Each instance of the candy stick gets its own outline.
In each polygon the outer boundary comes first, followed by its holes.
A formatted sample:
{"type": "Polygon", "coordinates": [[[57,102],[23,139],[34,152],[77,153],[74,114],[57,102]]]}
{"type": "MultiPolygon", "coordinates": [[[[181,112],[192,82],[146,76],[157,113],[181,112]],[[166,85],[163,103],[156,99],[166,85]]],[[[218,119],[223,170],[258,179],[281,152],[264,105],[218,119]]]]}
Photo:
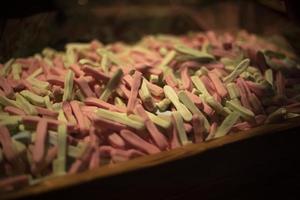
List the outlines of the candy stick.
{"type": "Polygon", "coordinates": [[[183,84],[183,88],[185,89],[189,89],[191,86],[192,85],[191,82],[189,74],[188,69],[189,68],[185,67],[181,70],[181,77],[183,84]]]}
{"type": "Polygon", "coordinates": [[[45,154],[45,145],[47,134],[47,120],[41,118],[37,125],[36,131],[36,135],[37,134],[35,143],[33,153],[33,161],[38,164],[42,162],[45,154]]]}
{"type": "Polygon", "coordinates": [[[115,105],[119,107],[126,107],[126,105],[123,100],[119,97],[115,97],[114,102],[115,105]]]}
{"type": "Polygon", "coordinates": [[[131,90],[130,95],[127,106],[127,113],[133,113],[134,106],[135,106],[137,102],[136,103],[137,99],[138,91],[141,84],[142,76],[142,74],[140,72],[136,71],[133,76],[133,81],[131,90]]]}
{"type": "Polygon", "coordinates": [[[32,115],[36,115],[37,113],[37,111],[34,106],[27,101],[23,96],[18,93],[16,95],[16,101],[19,106],[20,104],[20,106],[26,113],[27,114],[32,115]]]}
{"type": "Polygon", "coordinates": [[[20,80],[21,76],[20,77],[22,70],[22,65],[18,63],[14,63],[13,65],[12,63],[12,69],[13,79],[16,80],[20,80]]]}
{"type": "Polygon", "coordinates": [[[88,84],[88,83],[85,79],[84,77],[80,77],[75,79],[74,78],[75,82],[78,86],[85,96],[86,97],[95,97],[95,95],[88,84]]]}
{"type": "Polygon", "coordinates": [[[207,103],[219,114],[224,115],[222,116],[227,116],[227,114],[225,110],[224,111],[224,107],[211,96],[203,96],[206,102],[207,103]]]}
{"type": "Polygon", "coordinates": [[[143,119],[146,127],[149,132],[151,137],[154,141],[157,146],[162,150],[166,149],[168,148],[168,144],[166,139],[164,136],[157,128],[151,120],[144,109],[141,105],[137,105],[136,107],[136,111],[139,116],[143,119]]]}
{"type": "Polygon", "coordinates": [[[147,110],[152,111],[154,111],[155,107],[155,105],[152,98],[151,94],[149,90],[146,82],[145,79],[143,79],[141,87],[139,91],[139,95],[143,103],[143,104],[147,110]]]}
{"type": "Polygon", "coordinates": [[[176,55],[176,52],[174,50],[170,50],[172,51],[169,51],[167,55],[166,55],[158,66],[158,68],[162,68],[160,69],[165,70],[166,66],[173,60],[176,55]]]}
{"type": "Polygon", "coordinates": [[[13,115],[25,115],[26,113],[22,110],[16,107],[10,106],[6,106],[4,109],[4,111],[9,113],[13,115]]]}
{"type": "Polygon", "coordinates": [[[45,105],[44,100],[44,98],[31,92],[27,90],[24,90],[19,93],[30,102],[35,105],[39,106],[43,106],[45,105]]]}
{"type": "Polygon", "coordinates": [[[159,82],[159,76],[157,75],[151,74],[149,78],[149,80],[151,83],[155,83],[154,84],[159,82]]]}
{"type": "Polygon", "coordinates": [[[119,149],[125,149],[125,144],[126,146],[125,142],[122,137],[121,137],[116,133],[112,133],[112,134],[108,136],[108,141],[110,145],[111,143],[111,147],[112,146],[119,149]]]}
{"type": "Polygon", "coordinates": [[[146,81],[148,88],[151,94],[158,97],[162,97],[164,96],[164,92],[163,88],[160,87],[155,84],[151,83],[147,81],[146,81]]]}
{"type": "Polygon", "coordinates": [[[120,69],[118,69],[112,76],[110,80],[108,82],[103,92],[100,97],[101,100],[106,101],[107,101],[110,96],[119,83],[121,79],[121,78],[123,75],[123,71],[120,69]]]}
{"type": "Polygon", "coordinates": [[[240,116],[246,120],[251,120],[249,121],[253,120],[254,116],[255,116],[253,112],[250,110],[232,101],[226,101],[226,106],[234,111],[236,111],[240,116]]]}
{"type": "Polygon", "coordinates": [[[172,113],[172,115],[174,119],[175,124],[178,134],[181,145],[186,145],[190,143],[190,142],[187,137],[186,133],[184,129],[184,125],[183,120],[179,112],[177,111],[176,111],[172,113]]]}
{"type": "Polygon", "coordinates": [[[124,139],[125,141],[134,147],[146,153],[150,154],[154,154],[160,152],[160,150],[155,146],[147,142],[138,136],[138,135],[131,131],[126,129],[125,129],[121,131],[120,134],[124,139]]]}
{"type": "Polygon", "coordinates": [[[218,138],[223,136],[227,134],[235,123],[237,122],[240,116],[239,113],[234,111],[225,118],[219,127],[218,127],[216,132],[214,138],[218,138]]]}
{"type": "Polygon", "coordinates": [[[5,78],[0,76],[0,87],[3,89],[5,96],[10,97],[13,95],[13,90],[11,86],[6,79],[3,79],[5,78]]]}
{"type": "Polygon", "coordinates": [[[172,103],[176,108],[181,115],[185,121],[191,121],[192,117],[192,115],[188,109],[186,108],[184,104],[180,103],[178,97],[176,93],[170,86],[166,85],[165,87],[164,85],[164,91],[166,96],[172,103]]]}
{"type": "Polygon", "coordinates": [[[22,187],[29,185],[29,176],[27,175],[16,175],[18,176],[9,177],[4,179],[0,181],[0,192],[1,190],[6,191],[11,190],[22,187]]]}
{"type": "Polygon", "coordinates": [[[78,124],[79,128],[81,132],[81,133],[86,134],[88,130],[88,127],[84,119],[84,117],[80,109],[80,107],[78,101],[71,101],[70,104],[71,107],[78,124]]]}
{"type": "Polygon", "coordinates": [[[135,129],[140,130],[144,129],[144,125],[142,122],[130,119],[126,114],[122,113],[115,112],[106,110],[101,108],[98,108],[96,111],[96,113],[99,117],[116,122],[126,125],[135,129]]]}
{"type": "Polygon", "coordinates": [[[146,110],[146,112],[153,123],[157,125],[162,128],[167,129],[171,126],[171,122],[170,121],[156,115],[150,112],[147,112],[146,110]]]}
{"type": "Polygon", "coordinates": [[[65,173],[66,171],[66,163],[67,145],[67,128],[65,124],[62,124],[58,126],[58,132],[57,143],[58,149],[57,158],[54,162],[54,166],[55,166],[54,170],[53,170],[55,174],[59,174],[60,175],[65,173]]]}
{"type": "Polygon", "coordinates": [[[2,77],[6,77],[10,71],[13,63],[16,61],[14,60],[16,59],[12,58],[6,62],[3,66],[0,71],[0,76],[2,77]]]}
{"type": "Polygon", "coordinates": [[[230,83],[231,82],[239,76],[242,72],[246,70],[250,63],[250,60],[249,59],[245,59],[241,61],[229,75],[223,78],[223,82],[226,84],[230,83]]]}
{"type": "Polygon", "coordinates": [[[204,121],[204,125],[207,131],[208,131],[210,125],[207,119],[203,114],[195,105],[184,91],[182,91],[178,93],[179,100],[184,103],[184,104],[193,114],[197,114],[198,115],[202,118],[203,118],[204,121]]]}
{"type": "Polygon", "coordinates": [[[185,54],[198,58],[196,59],[206,60],[204,61],[209,60],[207,61],[211,60],[214,60],[214,56],[203,51],[199,51],[195,49],[187,47],[188,46],[180,45],[175,45],[175,49],[179,52],[183,54],[185,54]]]}
{"type": "Polygon", "coordinates": [[[156,104],[156,105],[160,111],[164,111],[167,110],[167,109],[169,106],[171,102],[168,98],[164,98],[164,99],[157,103],[156,104]]]}
{"type": "Polygon", "coordinates": [[[205,133],[207,133],[209,129],[209,126],[207,130],[204,126],[204,122],[205,122],[204,118],[197,114],[194,114],[193,117],[192,122],[194,137],[194,142],[197,143],[203,142],[205,138],[205,133]]]}
{"type": "Polygon", "coordinates": [[[207,90],[205,86],[199,77],[195,76],[192,76],[191,79],[196,88],[203,94],[206,96],[210,96],[210,95],[207,90]]]}
{"type": "Polygon", "coordinates": [[[71,106],[69,102],[63,102],[62,107],[62,111],[63,111],[66,118],[70,123],[74,124],[78,123],[77,122],[72,112],[72,110],[71,106]]]}
{"type": "Polygon", "coordinates": [[[65,78],[64,83],[64,88],[63,101],[71,100],[71,96],[73,88],[73,83],[74,75],[73,71],[69,70],[68,71],[65,78]]]}
{"type": "Polygon", "coordinates": [[[98,127],[103,130],[107,130],[107,129],[109,130],[118,131],[122,130],[126,128],[126,125],[125,125],[121,123],[117,123],[119,122],[109,120],[102,118],[94,118],[93,121],[95,127],[98,127]]]}
{"type": "Polygon", "coordinates": [[[221,97],[225,97],[227,95],[227,91],[223,84],[216,74],[212,72],[209,72],[208,75],[211,80],[213,83],[216,89],[216,90],[221,97]]]}
{"type": "Polygon", "coordinates": [[[40,89],[48,90],[50,85],[48,82],[43,81],[33,78],[28,79],[27,77],[27,81],[33,86],[40,89]]]}
{"type": "Polygon", "coordinates": [[[102,81],[105,82],[109,81],[110,77],[106,75],[100,71],[94,68],[90,67],[89,67],[85,65],[82,69],[83,72],[87,75],[89,75],[93,77],[98,81],[102,81]]]}
{"type": "Polygon", "coordinates": [[[95,106],[96,106],[100,108],[104,108],[112,111],[121,112],[126,112],[126,109],[122,107],[113,105],[111,104],[96,98],[91,97],[87,97],[89,98],[86,98],[84,102],[86,105],[95,106]]]}
{"type": "Polygon", "coordinates": [[[277,122],[283,119],[287,112],[288,111],[284,108],[280,108],[276,110],[270,114],[268,116],[265,122],[266,124],[273,123],[277,122]]]}

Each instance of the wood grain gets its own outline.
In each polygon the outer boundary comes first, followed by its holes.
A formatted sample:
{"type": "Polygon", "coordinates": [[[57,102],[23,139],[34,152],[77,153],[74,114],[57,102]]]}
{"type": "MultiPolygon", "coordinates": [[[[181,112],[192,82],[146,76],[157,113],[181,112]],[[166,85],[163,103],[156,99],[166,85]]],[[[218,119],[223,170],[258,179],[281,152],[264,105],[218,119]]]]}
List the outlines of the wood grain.
{"type": "Polygon", "coordinates": [[[198,144],[193,144],[169,151],[162,152],[158,154],[146,156],[122,163],[100,167],[97,169],[87,171],[73,175],[67,175],[47,180],[37,185],[29,187],[13,192],[0,195],[0,199],[11,199],[32,196],[60,189],[66,189],[69,187],[93,181],[97,181],[106,178],[119,174],[122,174],[141,169],[149,168],[173,161],[195,156],[200,156],[204,153],[239,141],[247,141],[247,139],[265,135],[278,133],[279,134],[284,134],[283,132],[290,129],[295,128],[300,126],[300,118],[295,118],[280,124],[270,124],[255,128],[250,130],[228,135],[222,138],[198,144]]]}

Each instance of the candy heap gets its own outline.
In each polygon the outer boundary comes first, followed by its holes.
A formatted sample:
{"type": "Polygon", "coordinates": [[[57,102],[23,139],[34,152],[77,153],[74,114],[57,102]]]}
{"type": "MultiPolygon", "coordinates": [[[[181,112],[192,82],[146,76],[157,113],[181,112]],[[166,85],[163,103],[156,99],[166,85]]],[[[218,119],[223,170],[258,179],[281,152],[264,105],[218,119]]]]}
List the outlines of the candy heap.
{"type": "Polygon", "coordinates": [[[10,190],[29,184],[33,184],[50,177],[96,168],[102,165],[125,161],[133,158],[176,148],[192,143],[199,143],[267,123],[274,123],[284,119],[298,116],[300,112],[300,93],[299,64],[287,53],[282,53],[277,47],[254,35],[242,32],[234,36],[229,33],[218,35],[211,31],[204,33],[195,33],[178,37],[167,35],[147,36],[134,45],[119,43],[104,45],[95,40],[90,43],[71,43],[66,45],[66,51],[62,52],[47,48],[32,57],[11,59],[4,64],[0,64],[0,169],[1,175],[0,190],[10,190]]]}

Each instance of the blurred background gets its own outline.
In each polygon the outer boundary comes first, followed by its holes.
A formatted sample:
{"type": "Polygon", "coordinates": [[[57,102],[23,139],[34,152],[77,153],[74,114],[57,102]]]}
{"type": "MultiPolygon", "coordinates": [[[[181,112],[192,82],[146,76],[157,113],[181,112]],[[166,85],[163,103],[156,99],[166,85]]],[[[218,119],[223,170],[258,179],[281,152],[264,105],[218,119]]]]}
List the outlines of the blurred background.
{"type": "Polygon", "coordinates": [[[41,1],[37,0],[12,0],[7,2],[0,9],[0,63],[11,57],[29,56],[41,50],[46,46],[62,49],[67,42],[86,42],[96,38],[102,42],[107,43],[117,41],[133,42],[148,34],[164,33],[175,34],[182,34],[194,31],[203,31],[210,30],[236,32],[241,29],[267,36],[267,38],[283,45],[284,48],[293,48],[299,53],[300,46],[298,36],[300,32],[297,26],[299,15],[296,9],[297,1],[263,0],[254,1],[212,0],[154,0],[150,1],[132,0],[60,0],[41,1]],[[290,46],[283,42],[282,36],[289,41],[290,46]]]}

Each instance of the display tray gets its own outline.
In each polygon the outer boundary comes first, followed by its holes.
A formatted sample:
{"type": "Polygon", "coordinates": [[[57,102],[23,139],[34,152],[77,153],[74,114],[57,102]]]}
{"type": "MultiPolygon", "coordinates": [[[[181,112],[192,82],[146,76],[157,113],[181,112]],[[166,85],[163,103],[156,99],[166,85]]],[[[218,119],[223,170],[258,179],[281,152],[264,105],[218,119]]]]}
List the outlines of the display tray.
{"type": "MultiPolygon", "coordinates": [[[[191,144],[186,146],[152,155],[142,157],[121,163],[108,165],[76,174],[57,177],[44,181],[36,185],[27,187],[21,190],[0,194],[0,199],[7,199],[26,198],[31,199],[36,198],[51,199],[64,197],[65,195],[69,198],[82,197],[80,198],[107,197],[110,199],[130,198],[131,199],[149,199],[153,198],[162,199],[177,199],[178,195],[186,193],[190,195],[194,192],[211,198],[230,191],[236,187],[243,187],[243,185],[253,183],[258,187],[264,181],[268,181],[272,174],[276,177],[280,176],[280,173],[286,173],[297,168],[295,155],[297,155],[296,149],[300,142],[297,130],[300,125],[300,118],[295,118],[278,124],[269,124],[254,128],[250,130],[228,135],[221,138],[198,144],[191,144]],[[266,180],[258,179],[267,176],[266,180]],[[177,198],[172,198],[173,194],[177,198]]],[[[296,178],[297,172],[296,171],[293,178],[296,178]]],[[[276,190],[271,193],[276,194],[276,190]]],[[[254,188],[250,190],[253,192],[254,188]]]]}

